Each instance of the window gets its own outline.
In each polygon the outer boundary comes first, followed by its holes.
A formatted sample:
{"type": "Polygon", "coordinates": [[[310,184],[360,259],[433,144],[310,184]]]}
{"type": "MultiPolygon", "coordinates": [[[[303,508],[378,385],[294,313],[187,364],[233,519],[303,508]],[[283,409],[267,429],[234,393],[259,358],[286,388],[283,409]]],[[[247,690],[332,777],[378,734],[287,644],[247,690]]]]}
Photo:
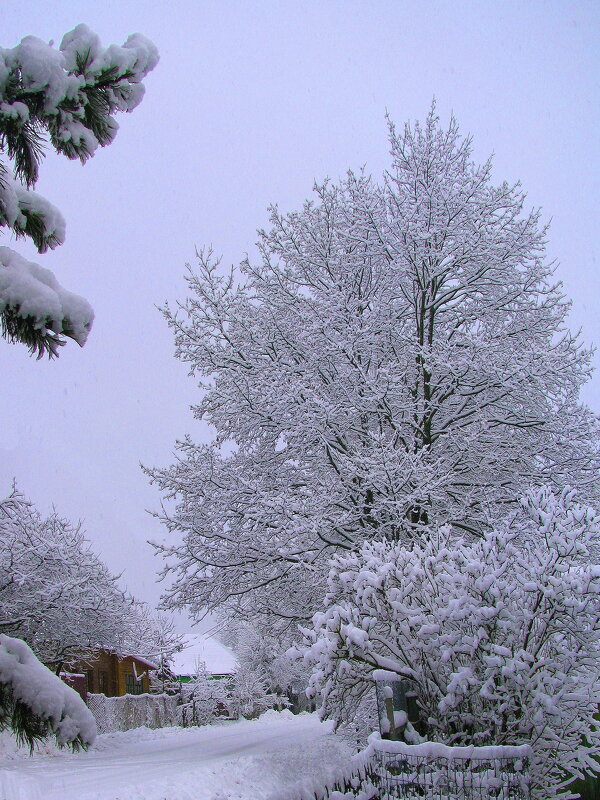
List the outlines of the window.
{"type": "Polygon", "coordinates": [[[108,675],[106,671],[98,671],[98,684],[99,692],[106,695],[108,691],[108,675]]]}
{"type": "Polygon", "coordinates": [[[126,693],[129,694],[138,695],[143,693],[142,679],[140,678],[136,681],[133,674],[126,674],[125,677],[126,693]]]}
{"type": "Polygon", "coordinates": [[[87,670],[86,674],[87,680],[87,692],[90,693],[94,693],[94,675],[93,670],[87,670]]]}

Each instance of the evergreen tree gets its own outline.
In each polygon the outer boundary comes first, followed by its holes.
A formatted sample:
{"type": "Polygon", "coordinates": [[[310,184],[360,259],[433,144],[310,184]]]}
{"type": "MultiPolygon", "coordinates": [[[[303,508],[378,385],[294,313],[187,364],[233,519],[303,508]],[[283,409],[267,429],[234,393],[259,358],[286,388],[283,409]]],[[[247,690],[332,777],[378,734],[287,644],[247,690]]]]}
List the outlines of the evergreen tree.
{"type": "MultiPolygon", "coordinates": [[[[0,49],[0,155],[8,159],[12,169],[0,158],[0,227],[5,227],[18,237],[30,237],[40,253],[64,243],[65,223],[58,209],[34,191],[46,139],[57,153],[85,163],[99,146],[106,146],[113,141],[119,127],[113,117],[119,111],[133,111],[144,95],[143,79],[159,60],[155,45],[139,34],[131,35],[123,46],[102,47],[97,35],[84,25],[79,25],[64,36],[59,51],[33,36],[27,36],[13,49],[0,49]]],[[[51,272],[25,260],[8,248],[0,247],[0,319],[3,335],[8,341],[24,343],[33,354],[55,356],[67,336],[84,345],[93,320],[93,311],[86,301],[62,288],[51,272]]]]}

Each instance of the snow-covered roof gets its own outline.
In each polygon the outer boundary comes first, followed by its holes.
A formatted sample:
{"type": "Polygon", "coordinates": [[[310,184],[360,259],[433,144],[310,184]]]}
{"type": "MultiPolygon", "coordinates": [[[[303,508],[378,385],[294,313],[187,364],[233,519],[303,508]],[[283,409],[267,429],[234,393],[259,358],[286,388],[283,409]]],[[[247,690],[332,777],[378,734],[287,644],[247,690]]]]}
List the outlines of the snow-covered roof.
{"type": "Polygon", "coordinates": [[[159,665],[154,661],[152,661],[145,657],[140,655],[134,654],[127,654],[123,656],[126,658],[132,658],[142,663],[151,669],[159,669],[159,665]]]}
{"type": "Polygon", "coordinates": [[[184,649],[174,655],[172,667],[174,673],[178,676],[190,676],[196,672],[198,660],[204,662],[209,673],[215,675],[222,675],[233,674],[237,668],[236,659],[231,650],[212,637],[202,634],[191,633],[183,636],[184,649]]]}

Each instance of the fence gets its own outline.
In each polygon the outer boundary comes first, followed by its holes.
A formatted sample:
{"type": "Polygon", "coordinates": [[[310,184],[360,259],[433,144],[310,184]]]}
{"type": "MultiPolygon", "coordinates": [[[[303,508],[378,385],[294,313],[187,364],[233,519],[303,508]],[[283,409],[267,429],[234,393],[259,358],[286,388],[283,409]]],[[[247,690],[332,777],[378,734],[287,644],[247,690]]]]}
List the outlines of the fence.
{"type": "Polygon", "coordinates": [[[127,695],[119,697],[107,697],[103,694],[87,694],[87,705],[97,721],[98,733],[120,732],[143,726],[151,728],[157,728],[177,725],[177,698],[166,694],[158,695],[127,695]]]}
{"type": "Polygon", "coordinates": [[[384,797],[395,798],[439,800],[530,800],[529,772],[530,748],[526,746],[514,747],[448,747],[441,744],[429,742],[418,745],[412,745],[372,738],[374,771],[378,781],[380,794],[384,797]]]}
{"type": "MultiPolygon", "coordinates": [[[[377,733],[369,737],[369,746],[356,756],[334,779],[319,787],[311,789],[314,800],[530,800],[529,765],[532,750],[528,746],[508,747],[450,747],[437,743],[427,742],[417,745],[381,739],[377,733]]],[[[283,797],[279,794],[276,800],[304,800],[307,796],[306,787],[293,788],[283,797]]]]}

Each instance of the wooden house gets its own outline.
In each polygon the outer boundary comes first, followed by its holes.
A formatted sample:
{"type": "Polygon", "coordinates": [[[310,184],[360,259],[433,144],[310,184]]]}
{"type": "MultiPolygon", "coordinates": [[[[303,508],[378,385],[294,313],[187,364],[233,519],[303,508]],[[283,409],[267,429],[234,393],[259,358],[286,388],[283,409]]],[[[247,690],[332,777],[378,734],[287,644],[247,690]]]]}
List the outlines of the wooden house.
{"type": "Polygon", "coordinates": [[[94,657],[70,666],[70,673],[85,676],[85,692],[93,694],[103,694],[109,697],[122,696],[126,694],[141,694],[149,692],[149,674],[151,670],[158,669],[158,665],[144,657],[137,655],[120,655],[110,650],[99,650],[94,657]]]}

